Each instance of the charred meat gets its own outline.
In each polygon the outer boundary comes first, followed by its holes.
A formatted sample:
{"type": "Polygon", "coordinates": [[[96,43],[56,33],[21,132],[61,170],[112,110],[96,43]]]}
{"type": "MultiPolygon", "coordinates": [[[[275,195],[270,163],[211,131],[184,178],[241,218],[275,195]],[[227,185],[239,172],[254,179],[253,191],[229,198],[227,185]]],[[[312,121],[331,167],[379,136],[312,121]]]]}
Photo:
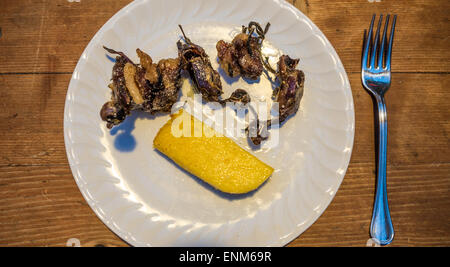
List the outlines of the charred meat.
{"type": "Polygon", "coordinates": [[[181,86],[180,81],[180,62],[179,57],[175,59],[164,59],[158,62],[157,69],[160,74],[160,78],[159,83],[153,87],[149,101],[151,109],[150,113],[165,112],[170,112],[173,104],[178,100],[179,90],[181,86]]]}
{"type": "Polygon", "coordinates": [[[107,126],[110,130],[114,125],[117,125],[124,121],[126,117],[129,113],[129,111],[127,112],[124,107],[120,105],[121,104],[113,100],[105,103],[102,107],[100,113],[100,115],[103,121],[107,122],[107,126]]]}
{"type": "Polygon", "coordinates": [[[263,64],[261,51],[262,43],[271,24],[267,24],[264,30],[262,28],[257,22],[250,22],[248,26],[242,26],[242,32],[235,36],[231,43],[220,40],[216,45],[220,66],[230,77],[235,77],[240,75],[251,80],[256,80],[262,74],[264,69],[263,64]],[[253,36],[255,32],[257,36],[253,36]]]}
{"type": "MultiPolygon", "coordinates": [[[[296,69],[300,59],[293,59],[286,55],[284,55],[279,58],[278,65],[277,77],[281,83],[279,87],[275,89],[274,95],[275,97],[274,101],[279,103],[279,123],[281,123],[287,119],[290,115],[295,114],[298,110],[303,93],[305,77],[303,71],[296,69]]],[[[271,126],[271,121],[269,120],[265,124],[257,121],[257,137],[249,137],[255,145],[259,145],[264,140],[268,138],[268,135],[264,131],[271,126]]]]}
{"type": "Polygon", "coordinates": [[[179,25],[185,41],[185,45],[180,41],[177,42],[178,50],[182,69],[188,72],[189,75],[195,86],[196,92],[202,94],[202,98],[206,101],[213,102],[218,102],[223,105],[227,102],[238,102],[246,104],[246,103],[250,102],[250,96],[244,89],[237,89],[228,99],[222,100],[221,95],[223,94],[221,80],[218,72],[212,68],[210,59],[202,47],[192,42],[186,35],[181,25],[179,25]]]}
{"type": "Polygon", "coordinates": [[[128,91],[126,85],[124,73],[124,69],[126,64],[134,64],[126,55],[120,52],[104,47],[108,52],[112,54],[116,54],[116,60],[112,72],[112,82],[109,86],[112,90],[112,94],[111,101],[104,104],[102,108],[100,113],[102,120],[107,121],[107,127],[110,128],[121,123],[125,118],[129,114],[133,104],[131,96],[128,91]]]}
{"type": "Polygon", "coordinates": [[[157,64],[153,63],[152,58],[147,54],[139,49],[136,50],[136,51],[140,60],[140,64],[137,68],[135,80],[139,88],[139,91],[144,98],[144,102],[142,106],[143,110],[152,114],[160,112],[170,112],[172,105],[177,101],[180,87],[181,87],[180,74],[180,62],[179,58],[162,59],[157,64]]]}
{"type": "Polygon", "coordinates": [[[245,90],[241,89],[236,89],[231,95],[228,99],[222,100],[219,102],[223,105],[227,102],[229,102],[240,103],[244,105],[248,104],[251,100],[250,95],[245,90]]]}
{"type": "Polygon", "coordinates": [[[142,110],[152,114],[160,112],[170,112],[172,106],[177,100],[180,87],[180,61],[178,58],[174,59],[164,59],[155,64],[150,56],[139,49],[136,51],[140,60],[140,64],[135,64],[123,53],[104,47],[109,53],[117,55],[112,74],[112,82],[109,87],[113,90],[111,100],[104,104],[100,112],[101,119],[107,122],[107,127],[110,128],[121,123],[129,115],[131,110],[142,110]]]}
{"type": "Polygon", "coordinates": [[[219,74],[212,66],[208,56],[202,47],[192,42],[185,34],[181,25],[179,25],[184,37],[185,43],[183,44],[180,39],[177,43],[178,51],[181,62],[181,68],[189,73],[189,75],[193,82],[197,93],[201,93],[204,100],[218,102],[221,95],[223,93],[222,86],[219,74]]]}
{"type": "Polygon", "coordinates": [[[301,99],[303,95],[304,84],[305,78],[303,71],[296,69],[296,67],[299,63],[299,59],[293,59],[286,55],[280,57],[278,64],[278,74],[281,84],[276,90],[275,101],[279,103],[279,109],[280,123],[282,122],[289,116],[296,113],[299,107],[301,99]]]}

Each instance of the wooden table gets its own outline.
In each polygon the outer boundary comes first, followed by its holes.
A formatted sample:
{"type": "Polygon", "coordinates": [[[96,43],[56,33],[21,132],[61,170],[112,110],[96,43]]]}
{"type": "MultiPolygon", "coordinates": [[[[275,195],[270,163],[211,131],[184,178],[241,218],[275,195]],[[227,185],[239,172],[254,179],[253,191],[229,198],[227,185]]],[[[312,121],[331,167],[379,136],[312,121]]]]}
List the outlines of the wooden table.
{"type": "MultiPolygon", "coordinates": [[[[309,17],[323,31],[337,51],[348,73],[353,92],[356,121],[354,148],[350,164],[344,180],[332,203],[318,220],[288,246],[365,246],[367,242],[375,189],[374,112],[371,98],[360,84],[360,59],[363,31],[367,27],[372,13],[399,14],[393,56],[393,84],[387,95],[387,107],[389,115],[388,167],[388,190],[391,213],[396,232],[395,241],[389,246],[450,246],[450,80],[450,25],[449,20],[450,4],[449,0],[335,0],[292,0],[291,2],[309,17]]],[[[99,220],[83,198],[72,176],[66,157],[63,136],[63,110],[68,83],[80,55],[97,30],[114,14],[130,1],[124,0],[69,1],[65,0],[20,0],[14,1],[0,0],[0,93],[1,97],[0,130],[0,246],[65,246],[69,238],[78,238],[83,246],[128,246],[99,220]]]]}

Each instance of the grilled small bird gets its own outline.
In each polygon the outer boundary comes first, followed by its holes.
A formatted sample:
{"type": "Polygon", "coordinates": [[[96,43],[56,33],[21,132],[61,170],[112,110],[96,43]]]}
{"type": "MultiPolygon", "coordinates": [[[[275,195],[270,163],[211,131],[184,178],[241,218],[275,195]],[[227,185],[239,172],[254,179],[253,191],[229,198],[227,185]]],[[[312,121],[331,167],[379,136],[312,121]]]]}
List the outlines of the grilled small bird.
{"type": "Polygon", "coordinates": [[[213,68],[210,60],[204,49],[200,46],[192,42],[186,35],[181,25],[179,25],[185,41],[184,45],[180,39],[177,43],[178,51],[181,62],[181,68],[187,72],[194,84],[194,88],[196,92],[202,94],[202,98],[206,101],[211,102],[217,102],[223,105],[227,102],[240,102],[244,104],[250,102],[250,96],[244,89],[237,89],[228,99],[222,100],[221,96],[223,93],[222,86],[219,73],[215,70],[213,68]]]}
{"type": "Polygon", "coordinates": [[[204,100],[209,101],[219,102],[219,96],[223,93],[222,86],[219,74],[212,66],[209,58],[204,49],[200,46],[192,42],[185,34],[181,25],[179,25],[184,37],[185,43],[183,44],[180,39],[177,43],[179,57],[181,61],[181,68],[189,73],[189,75],[195,86],[196,93],[201,93],[204,100]]]}
{"type": "Polygon", "coordinates": [[[109,86],[112,90],[111,100],[105,103],[100,112],[101,119],[107,122],[107,127],[110,128],[121,123],[129,115],[131,110],[142,110],[151,114],[160,113],[166,113],[170,112],[172,105],[177,101],[181,85],[180,78],[180,58],[162,59],[156,65],[153,61],[151,57],[140,49],[135,50],[140,60],[140,64],[133,63],[125,54],[106,47],[103,48],[110,53],[117,55],[112,74],[112,82],[109,86]]]}
{"type": "MultiPolygon", "coordinates": [[[[271,68],[268,70],[277,74],[277,78],[280,82],[280,86],[275,89],[274,94],[274,101],[279,103],[279,122],[280,124],[287,119],[290,115],[294,114],[298,111],[303,94],[305,78],[303,71],[296,69],[300,59],[292,59],[287,55],[283,55],[279,58],[278,65],[278,71],[276,71],[271,68]]],[[[264,131],[271,126],[272,122],[271,120],[265,121],[266,128],[258,119],[257,124],[257,132],[256,136],[250,137],[251,141],[256,145],[258,145],[264,140],[268,138],[268,134],[264,131]]]]}
{"type": "Polygon", "coordinates": [[[253,80],[257,80],[264,70],[261,51],[262,43],[270,26],[269,22],[263,30],[259,23],[251,21],[248,26],[242,26],[242,32],[235,36],[231,43],[220,40],[216,45],[220,66],[230,77],[236,77],[240,75],[246,78],[253,80]],[[255,32],[257,36],[253,36],[255,32]]]}

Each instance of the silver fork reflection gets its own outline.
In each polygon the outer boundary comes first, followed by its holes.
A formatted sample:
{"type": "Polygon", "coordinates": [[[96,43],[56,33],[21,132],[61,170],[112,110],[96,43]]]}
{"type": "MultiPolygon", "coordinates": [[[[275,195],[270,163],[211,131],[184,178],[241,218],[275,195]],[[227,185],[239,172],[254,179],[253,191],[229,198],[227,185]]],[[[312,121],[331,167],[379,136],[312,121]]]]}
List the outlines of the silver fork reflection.
{"type": "Polygon", "coordinates": [[[370,230],[371,237],[382,245],[386,245],[392,242],[394,235],[394,231],[389,211],[386,186],[386,165],[387,143],[387,116],[384,95],[389,88],[391,83],[391,60],[393,40],[397,15],[394,15],[390,34],[388,41],[387,36],[390,15],[387,15],[382,38],[380,43],[380,30],[383,19],[383,15],[380,16],[376,33],[373,41],[373,28],[376,15],[373,15],[365,41],[362,58],[362,84],[373,96],[377,102],[379,128],[378,129],[378,147],[377,170],[377,178],[376,193],[370,230]]]}

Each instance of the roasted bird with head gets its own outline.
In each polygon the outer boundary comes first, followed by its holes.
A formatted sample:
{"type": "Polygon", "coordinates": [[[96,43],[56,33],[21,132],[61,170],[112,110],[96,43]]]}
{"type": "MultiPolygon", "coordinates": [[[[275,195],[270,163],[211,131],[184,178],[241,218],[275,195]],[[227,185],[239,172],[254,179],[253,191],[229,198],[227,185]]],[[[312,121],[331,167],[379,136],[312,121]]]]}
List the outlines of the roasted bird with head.
{"type": "Polygon", "coordinates": [[[275,94],[275,101],[279,103],[279,120],[281,124],[288,116],[296,113],[298,111],[301,99],[303,95],[305,77],[303,71],[296,69],[296,67],[299,63],[299,59],[293,59],[286,55],[280,57],[278,64],[278,77],[281,82],[281,85],[275,89],[274,96],[275,94]]]}
{"type": "Polygon", "coordinates": [[[244,89],[237,89],[228,99],[222,100],[221,95],[223,94],[222,85],[219,73],[215,70],[213,68],[210,60],[204,49],[200,46],[192,42],[186,35],[181,25],[179,25],[185,41],[184,45],[181,40],[177,42],[179,56],[181,63],[181,68],[187,72],[194,84],[194,88],[196,92],[202,94],[202,98],[206,101],[211,102],[218,102],[223,105],[227,102],[239,102],[245,104],[250,102],[250,96],[244,89]]]}
{"type": "MultiPolygon", "coordinates": [[[[288,55],[284,55],[279,58],[278,64],[278,72],[269,67],[268,71],[274,72],[280,82],[280,86],[275,89],[274,94],[274,101],[278,103],[279,107],[279,122],[280,124],[287,119],[290,115],[294,114],[298,111],[303,94],[305,77],[303,71],[296,69],[300,59],[291,59],[288,55]]],[[[259,145],[264,140],[268,138],[268,134],[264,131],[271,126],[272,122],[271,119],[262,124],[258,119],[256,127],[257,131],[256,136],[250,137],[250,138],[255,145],[259,145]]]]}
{"type": "Polygon", "coordinates": [[[201,93],[204,100],[218,102],[221,95],[223,93],[222,86],[219,74],[212,66],[209,58],[204,49],[200,46],[192,42],[185,34],[183,28],[179,25],[184,37],[185,43],[183,44],[181,40],[177,42],[178,52],[181,63],[181,68],[186,71],[187,71],[195,86],[196,93],[201,93]]]}
{"type": "Polygon", "coordinates": [[[268,22],[264,30],[262,28],[257,22],[250,22],[248,26],[242,26],[242,32],[235,36],[231,43],[220,40],[216,45],[220,66],[230,77],[236,77],[240,75],[251,80],[256,80],[262,74],[264,69],[263,64],[261,51],[262,43],[270,26],[268,22]]]}
{"type": "Polygon", "coordinates": [[[153,114],[161,112],[170,112],[172,105],[177,101],[180,87],[180,62],[179,58],[171,59],[162,59],[156,65],[150,56],[139,49],[136,51],[140,60],[140,64],[135,64],[123,53],[104,47],[109,53],[117,55],[112,74],[112,82],[109,86],[112,90],[112,95],[111,100],[105,103],[100,112],[101,119],[107,122],[107,127],[110,128],[121,123],[129,115],[131,110],[141,110],[153,114]]]}
{"type": "Polygon", "coordinates": [[[134,64],[126,55],[120,52],[104,47],[109,53],[117,55],[115,63],[113,67],[112,76],[112,82],[109,86],[112,90],[112,94],[111,101],[106,102],[103,106],[100,112],[101,119],[107,122],[107,127],[110,128],[121,123],[126,117],[130,112],[133,107],[132,99],[130,94],[126,86],[124,74],[124,69],[126,64],[134,64]]]}

